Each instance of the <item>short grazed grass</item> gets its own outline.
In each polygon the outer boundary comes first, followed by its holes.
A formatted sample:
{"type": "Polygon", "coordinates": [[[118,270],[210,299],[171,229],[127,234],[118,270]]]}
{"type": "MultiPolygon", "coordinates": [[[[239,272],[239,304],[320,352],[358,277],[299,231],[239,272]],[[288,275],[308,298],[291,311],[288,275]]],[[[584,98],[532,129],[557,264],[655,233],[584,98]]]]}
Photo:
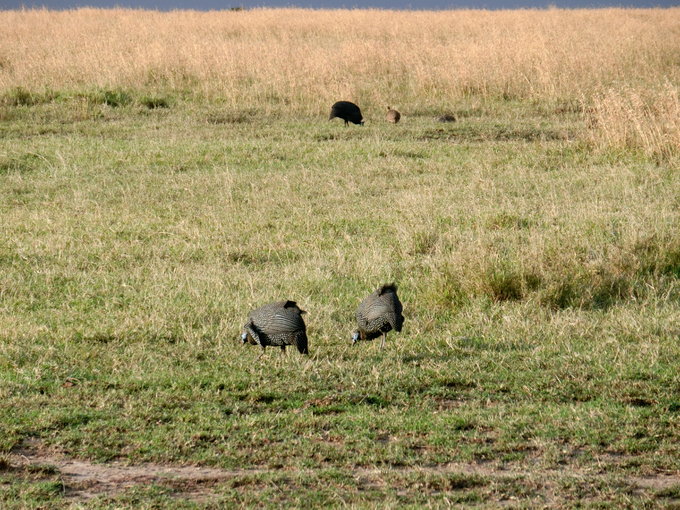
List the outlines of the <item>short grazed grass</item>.
{"type": "MultiPolygon", "coordinates": [[[[148,109],[132,94],[128,105],[96,107],[90,117],[79,118],[72,102],[6,106],[0,146],[2,233],[0,245],[0,449],[4,455],[35,441],[43,451],[99,462],[194,464],[257,471],[210,485],[210,499],[182,499],[188,507],[219,503],[377,506],[509,503],[566,506],[578,500],[615,506],[657,506],[676,500],[673,489],[638,488],[631,477],[679,472],[679,259],[678,169],[635,152],[591,150],[579,114],[549,114],[522,102],[485,102],[482,109],[448,125],[427,116],[407,116],[397,127],[377,120],[363,128],[346,128],[321,118],[263,117],[201,103],[171,101],[171,107],[148,109]],[[307,311],[311,357],[265,353],[239,345],[239,329],[250,307],[281,298],[296,299],[307,311]],[[363,296],[385,280],[398,282],[407,320],[402,335],[390,334],[385,352],[373,344],[349,345],[354,309],[363,296]],[[484,467],[482,473],[446,470],[451,463],[484,467]]],[[[9,461],[0,473],[0,499],[5,507],[60,507],[74,500],[53,472],[19,472],[9,461]]],[[[140,505],[175,505],[178,485],[162,485],[98,496],[88,503],[103,508],[140,505]]]]}
{"type": "MultiPolygon", "coordinates": [[[[680,441],[680,163],[677,142],[677,62],[673,61],[677,11],[615,11],[620,30],[604,33],[594,28],[613,25],[592,12],[499,13],[489,39],[469,39],[486,13],[442,14],[427,40],[440,37],[442,46],[418,55],[450,72],[447,56],[459,47],[481,51],[536,18],[538,34],[551,33],[561,18],[570,22],[552,44],[572,40],[568,31],[585,23],[584,45],[598,33],[592,56],[565,45],[559,55],[505,47],[486,77],[465,71],[447,83],[429,78],[425,67],[403,65],[405,76],[391,83],[386,65],[341,84],[314,52],[304,64],[269,82],[256,73],[274,61],[253,59],[245,80],[217,80],[209,49],[276,41],[283,54],[315,45],[322,54],[354,33],[324,32],[327,12],[302,31],[270,30],[270,11],[223,13],[207,29],[211,44],[182,46],[192,56],[166,69],[141,58],[155,46],[139,43],[129,73],[113,68],[99,80],[83,73],[106,48],[80,43],[99,39],[87,30],[102,12],[85,10],[57,15],[86,31],[85,40],[53,27],[68,45],[38,51],[22,68],[20,44],[0,58],[0,508],[214,508],[234,506],[385,507],[461,506],[661,508],[679,505],[680,441]],[[307,311],[310,357],[240,345],[239,330],[251,308],[278,299],[295,299],[307,311]],[[354,309],[380,283],[397,282],[406,320],[402,334],[390,333],[385,351],[370,342],[351,347],[354,309]],[[192,479],[149,474],[109,483],[80,482],[59,467],[70,459],[112,467],[199,466],[218,470],[219,477],[192,479]],[[331,99],[356,99],[368,121],[362,129],[326,121],[331,99]],[[384,123],[384,99],[403,92],[399,125],[384,123]],[[636,41],[639,52],[623,45],[597,66],[592,59],[622,41],[636,41]],[[444,21],[472,19],[455,38],[444,21]],[[239,33],[222,32],[234,19],[242,15],[239,33]],[[442,113],[455,114],[456,123],[436,122],[442,113]],[[138,81],[156,72],[159,81],[138,81]],[[62,63],[56,50],[72,55],[62,63]]],[[[403,45],[412,45],[427,14],[337,12],[363,35],[380,15],[404,22],[403,45]]],[[[200,18],[113,11],[115,34],[125,31],[147,18],[165,28],[200,18]]],[[[47,23],[54,12],[0,12],[20,41],[34,40],[28,21],[47,23]]],[[[395,38],[383,29],[366,39],[377,52],[395,38]]]]}

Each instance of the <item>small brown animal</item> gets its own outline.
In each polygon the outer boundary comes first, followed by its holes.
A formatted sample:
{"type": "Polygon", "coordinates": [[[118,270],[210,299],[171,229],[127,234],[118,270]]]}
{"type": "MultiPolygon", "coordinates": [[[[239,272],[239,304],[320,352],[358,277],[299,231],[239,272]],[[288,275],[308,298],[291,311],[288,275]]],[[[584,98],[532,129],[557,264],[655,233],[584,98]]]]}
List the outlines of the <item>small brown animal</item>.
{"type": "Polygon", "coordinates": [[[398,123],[401,117],[401,115],[397,110],[393,109],[389,106],[387,106],[386,120],[389,122],[394,123],[398,123]]]}
{"type": "Polygon", "coordinates": [[[456,117],[452,114],[444,114],[437,119],[438,121],[443,123],[454,122],[456,121],[456,117]]]}

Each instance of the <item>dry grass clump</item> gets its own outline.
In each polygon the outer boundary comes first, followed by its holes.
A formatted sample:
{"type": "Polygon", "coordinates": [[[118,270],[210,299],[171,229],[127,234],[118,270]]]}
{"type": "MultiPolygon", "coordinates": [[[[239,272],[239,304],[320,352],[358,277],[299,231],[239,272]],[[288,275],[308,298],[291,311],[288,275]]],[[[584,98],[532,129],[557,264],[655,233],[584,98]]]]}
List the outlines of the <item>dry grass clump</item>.
{"type": "Polygon", "coordinates": [[[18,107],[25,106],[33,106],[51,102],[60,97],[58,93],[48,90],[39,91],[37,90],[30,90],[27,88],[22,86],[18,86],[6,90],[0,97],[0,106],[18,107]]]}
{"type": "Polygon", "coordinates": [[[680,153],[680,87],[667,82],[664,88],[650,90],[627,87],[619,90],[611,89],[595,97],[592,107],[588,113],[594,142],[599,146],[607,147],[640,149],[647,154],[667,158],[680,153]]]}
{"type": "Polygon", "coordinates": [[[463,249],[435,262],[430,291],[424,292],[424,296],[435,309],[446,309],[462,305],[475,298],[483,297],[492,302],[515,301],[529,301],[553,309],[605,309],[619,302],[643,300],[652,296],[668,295],[680,297],[677,280],[680,275],[680,240],[671,233],[627,239],[615,244],[589,245],[578,246],[579,238],[534,239],[526,246],[514,246],[510,243],[503,249],[486,246],[478,250],[463,249]],[[572,247],[568,252],[562,249],[566,245],[572,247]]]}

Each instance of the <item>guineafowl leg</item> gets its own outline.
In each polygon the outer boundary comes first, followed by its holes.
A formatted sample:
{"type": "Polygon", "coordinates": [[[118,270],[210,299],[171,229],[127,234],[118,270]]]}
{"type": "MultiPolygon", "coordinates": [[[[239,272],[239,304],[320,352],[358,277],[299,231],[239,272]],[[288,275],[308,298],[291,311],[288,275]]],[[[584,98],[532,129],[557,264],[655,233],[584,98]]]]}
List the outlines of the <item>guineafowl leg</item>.
{"type": "Polygon", "coordinates": [[[285,355],[286,353],[286,347],[285,345],[281,345],[282,354],[285,355]]]}
{"type": "Polygon", "coordinates": [[[382,338],[380,350],[381,349],[382,351],[385,345],[387,333],[383,333],[382,338]]]}

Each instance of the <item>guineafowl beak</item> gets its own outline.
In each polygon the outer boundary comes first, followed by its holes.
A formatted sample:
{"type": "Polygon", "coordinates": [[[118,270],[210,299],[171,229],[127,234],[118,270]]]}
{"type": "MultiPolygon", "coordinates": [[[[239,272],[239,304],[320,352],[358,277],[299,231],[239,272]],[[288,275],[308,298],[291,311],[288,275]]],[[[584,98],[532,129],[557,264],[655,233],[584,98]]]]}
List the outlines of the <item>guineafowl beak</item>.
{"type": "Polygon", "coordinates": [[[247,343],[247,333],[243,332],[241,335],[241,340],[243,344],[247,343]]]}
{"type": "Polygon", "coordinates": [[[359,332],[357,331],[355,331],[352,336],[352,345],[355,345],[359,339],[359,332]]]}

